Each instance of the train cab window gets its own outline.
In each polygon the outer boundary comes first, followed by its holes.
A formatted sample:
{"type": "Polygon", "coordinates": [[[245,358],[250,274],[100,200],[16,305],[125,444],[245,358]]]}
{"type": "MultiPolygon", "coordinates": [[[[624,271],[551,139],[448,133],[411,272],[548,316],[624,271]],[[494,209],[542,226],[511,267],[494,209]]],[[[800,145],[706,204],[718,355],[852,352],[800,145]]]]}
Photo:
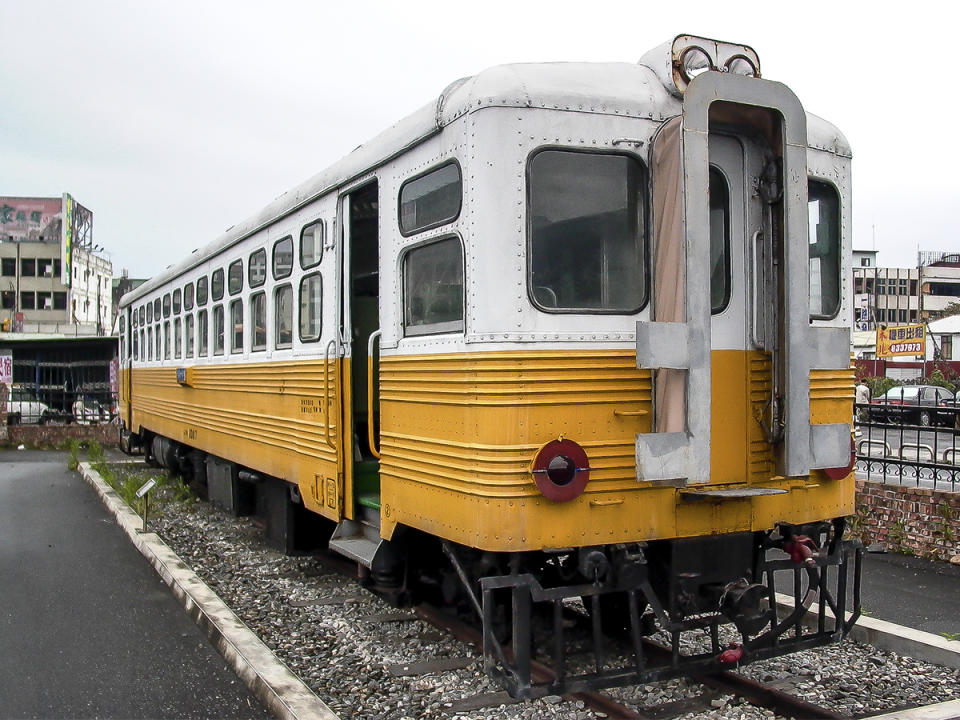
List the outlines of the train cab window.
{"type": "Polygon", "coordinates": [[[242,260],[236,260],[229,265],[227,279],[228,287],[228,291],[232,296],[242,291],[243,287],[243,267],[242,260]]]}
{"type": "Polygon", "coordinates": [[[292,272],[293,264],[293,242],[292,237],[288,236],[276,242],[273,247],[272,256],[272,268],[273,278],[277,280],[289,277],[292,272]]]}
{"type": "Polygon", "coordinates": [[[183,290],[183,309],[186,311],[191,311],[194,306],[194,287],[193,283],[188,283],[183,290]]]}
{"type": "Polygon", "coordinates": [[[300,264],[302,269],[306,269],[317,266],[322,261],[324,230],[324,226],[322,221],[317,221],[304,227],[301,232],[300,239],[300,264]]]}
{"type": "Polygon", "coordinates": [[[208,311],[204,309],[199,311],[197,315],[197,353],[198,357],[205,357],[208,353],[208,311]]]}
{"type": "Polygon", "coordinates": [[[266,277],[266,253],[265,249],[260,249],[251,254],[248,261],[248,281],[251,288],[260,286],[264,284],[266,277]]]}
{"type": "Polygon", "coordinates": [[[252,346],[253,351],[266,350],[266,345],[267,332],[266,325],[266,296],[264,292],[260,292],[251,296],[250,301],[250,315],[252,346]]]}
{"type": "Polygon", "coordinates": [[[727,308],[730,296],[730,241],[729,218],[730,208],[729,191],[726,179],[719,169],[711,167],[709,171],[710,229],[711,265],[710,264],[711,310],[712,314],[718,314],[727,308]]]}
{"type": "Polygon", "coordinates": [[[534,305],[542,311],[554,313],[591,312],[633,314],[645,304],[647,294],[644,243],[644,219],[645,169],[638,159],[628,155],[576,151],[542,150],[533,155],[528,165],[528,293],[534,305]]]}
{"type": "Polygon", "coordinates": [[[223,355],[225,346],[224,315],[224,309],[222,305],[218,305],[213,308],[213,323],[214,345],[214,355],[223,355]]]}
{"type": "Polygon", "coordinates": [[[176,289],[173,293],[173,314],[176,315],[181,312],[181,289],[176,289]]]}
{"type": "Polygon", "coordinates": [[[169,293],[163,296],[162,306],[163,314],[163,318],[169,318],[171,314],[171,297],[169,293]]]}
{"type": "Polygon", "coordinates": [[[825,182],[810,180],[808,184],[809,271],[810,279],[810,316],[815,319],[829,319],[838,315],[840,304],[840,203],[836,188],[825,182]]]}
{"type": "Polygon", "coordinates": [[[300,286],[300,312],[299,333],[301,342],[308,342],[318,340],[322,329],[322,277],[318,272],[302,278],[300,286]]]}
{"type": "Polygon", "coordinates": [[[181,318],[177,317],[174,321],[173,329],[174,339],[174,358],[181,358],[182,354],[182,336],[183,338],[181,318]]]}
{"type": "Polygon", "coordinates": [[[201,308],[207,304],[208,296],[208,278],[205,276],[198,279],[196,283],[196,305],[201,308]]]}
{"type": "MultiPolygon", "coordinates": [[[[166,320],[163,324],[163,355],[164,359],[170,359],[172,347],[171,344],[170,322],[166,320]]],[[[158,352],[158,359],[159,357],[159,350],[158,352]]]]}
{"type": "Polygon", "coordinates": [[[420,335],[463,331],[464,326],[464,286],[463,253],[459,238],[452,237],[412,249],[403,257],[404,326],[406,335],[420,335]]]}
{"type": "Polygon", "coordinates": [[[195,339],[194,316],[191,314],[187,314],[184,319],[185,349],[185,357],[190,358],[194,357],[195,339]]]}
{"type": "Polygon", "coordinates": [[[231,340],[231,344],[230,349],[231,353],[239,353],[243,352],[244,346],[244,329],[243,318],[244,310],[242,300],[238,299],[230,302],[231,340]]]}
{"type": "Polygon", "coordinates": [[[280,349],[292,347],[293,333],[293,293],[291,285],[287,284],[276,288],[275,293],[275,348],[280,349]]]}
{"type": "Polygon", "coordinates": [[[401,233],[405,236],[451,222],[459,216],[462,202],[462,180],[459,164],[452,162],[406,182],[401,186],[399,197],[399,221],[401,233]]]}
{"type": "Polygon", "coordinates": [[[214,301],[218,301],[222,299],[224,294],[224,272],[222,269],[218,269],[212,274],[211,281],[211,296],[214,301]]]}

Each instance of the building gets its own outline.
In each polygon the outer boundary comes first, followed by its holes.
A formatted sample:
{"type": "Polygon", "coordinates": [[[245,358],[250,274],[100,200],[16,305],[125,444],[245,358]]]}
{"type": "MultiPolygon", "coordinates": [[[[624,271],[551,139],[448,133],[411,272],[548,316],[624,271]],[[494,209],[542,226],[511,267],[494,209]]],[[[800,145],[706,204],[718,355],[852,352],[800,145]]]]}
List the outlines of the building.
{"type": "Polygon", "coordinates": [[[878,326],[917,323],[921,317],[920,272],[919,268],[884,268],[873,265],[860,265],[853,268],[854,278],[854,299],[855,307],[854,328],[858,331],[874,331],[878,326]]]}
{"type": "Polygon", "coordinates": [[[92,244],[92,213],[78,203],[68,194],[56,198],[0,197],[0,331],[9,332],[72,335],[109,335],[112,318],[112,263],[97,253],[102,249],[92,244]]]}
{"type": "Polygon", "coordinates": [[[919,252],[918,266],[922,280],[920,289],[921,295],[921,319],[932,320],[942,317],[946,311],[960,310],[960,259],[960,253],[933,252],[919,252]],[[950,305],[958,305],[952,309],[950,305]]]}

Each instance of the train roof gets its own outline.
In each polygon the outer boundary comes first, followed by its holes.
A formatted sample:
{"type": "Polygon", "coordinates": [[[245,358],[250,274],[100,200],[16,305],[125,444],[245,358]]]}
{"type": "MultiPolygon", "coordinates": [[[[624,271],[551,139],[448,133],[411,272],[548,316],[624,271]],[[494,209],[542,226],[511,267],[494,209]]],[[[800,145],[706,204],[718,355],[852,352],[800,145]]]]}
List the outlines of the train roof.
{"type": "MultiPolygon", "coordinates": [[[[120,305],[126,305],[146,295],[181,274],[331,191],[350,182],[423,142],[462,116],[487,107],[539,108],[618,115],[661,121],[680,112],[680,99],[670,93],[651,68],[641,64],[557,62],[511,64],[495,66],[470,77],[452,82],[436,99],[393,125],[327,168],[278,197],[254,215],[228,229],[217,239],[123,296],[120,305]]],[[[850,148],[845,138],[835,126],[808,112],[808,142],[809,146],[850,158],[850,148]]]]}

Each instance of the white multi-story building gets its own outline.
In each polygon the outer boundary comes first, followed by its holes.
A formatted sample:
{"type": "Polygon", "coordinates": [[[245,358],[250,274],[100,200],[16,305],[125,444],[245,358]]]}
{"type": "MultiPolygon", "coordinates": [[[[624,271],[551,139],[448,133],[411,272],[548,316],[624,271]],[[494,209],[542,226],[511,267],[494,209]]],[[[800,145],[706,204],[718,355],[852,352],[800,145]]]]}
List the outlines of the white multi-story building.
{"type": "Polygon", "coordinates": [[[74,335],[105,335],[111,331],[112,263],[97,253],[100,249],[92,245],[92,213],[76,204],[68,194],[57,198],[0,197],[0,331],[74,335]],[[63,221],[67,214],[71,231],[70,252],[63,236],[63,221]]]}

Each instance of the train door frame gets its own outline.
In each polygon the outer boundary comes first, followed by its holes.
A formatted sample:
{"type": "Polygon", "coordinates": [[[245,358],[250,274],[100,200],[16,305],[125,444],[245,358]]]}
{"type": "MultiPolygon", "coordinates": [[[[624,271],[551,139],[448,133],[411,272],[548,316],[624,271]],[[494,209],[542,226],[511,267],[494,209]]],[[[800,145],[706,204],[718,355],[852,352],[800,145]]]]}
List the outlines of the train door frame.
{"type": "MultiPolygon", "coordinates": [[[[379,282],[381,223],[380,218],[380,180],[372,176],[342,192],[338,198],[337,219],[340,230],[340,250],[338,254],[337,281],[339,294],[338,311],[338,326],[341,362],[340,375],[342,392],[337,404],[341,441],[338,448],[343,475],[343,517],[379,524],[379,463],[377,454],[369,452],[367,423],[368,407],[367,395],[368,377],[367,350],[369,336],[380,328],[380,301],[379,282]],[[357,211],[362,203],[371,201],[371,195],[375,201],[373,214],[359,220],[357,211]],[[373,231],[358,232],[357,223],[372,219],[375,223],[373,231]],[[373,266],[372,272],[358,274],[361,261],[373,266]],[[376,291],[370,296],[368,287],[359,288],[359,281],[372,282],[376,291]],[[360,249],[373,252],[373,257],[360,253],[360,249]]],[[[373,432],[374,444],[378,433],[373,432]]],[[[375,403],[374,413],[380,409],[375,403]]]]}

